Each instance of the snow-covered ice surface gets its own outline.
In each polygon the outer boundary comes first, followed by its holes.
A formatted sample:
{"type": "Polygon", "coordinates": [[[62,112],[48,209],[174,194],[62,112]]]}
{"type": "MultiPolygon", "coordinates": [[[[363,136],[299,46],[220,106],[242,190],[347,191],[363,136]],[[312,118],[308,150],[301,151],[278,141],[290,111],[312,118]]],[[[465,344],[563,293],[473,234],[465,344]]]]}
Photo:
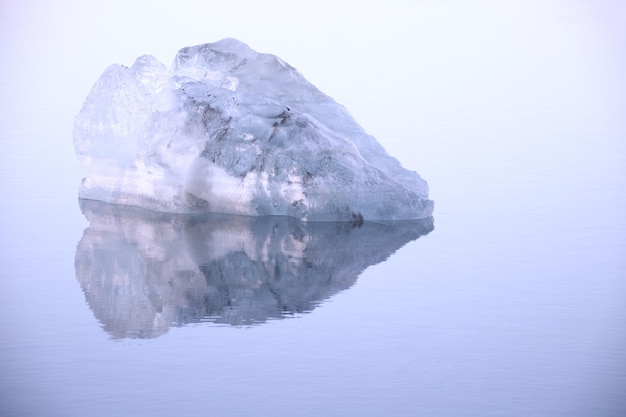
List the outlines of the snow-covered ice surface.
{"type": "Polygon", "coordinates": [[[77,155],[88,171],[79,191],[80,198],[141,207],[164,212],[210,212],[249,215],[289,215],[305,221],[398,220],[428,218],[433,210],[426,182],[415,172],[404,169],[375,139],[361,128],[345,108],[311,84],[295,69],[274,55],[258,53],[236,39],[225,39],[214,43],[184,48],[179,51],[170,69],[151,56],[140,56],[131,68],[112,64],[93,87],[75,121],[74,142],[77,155]]]}

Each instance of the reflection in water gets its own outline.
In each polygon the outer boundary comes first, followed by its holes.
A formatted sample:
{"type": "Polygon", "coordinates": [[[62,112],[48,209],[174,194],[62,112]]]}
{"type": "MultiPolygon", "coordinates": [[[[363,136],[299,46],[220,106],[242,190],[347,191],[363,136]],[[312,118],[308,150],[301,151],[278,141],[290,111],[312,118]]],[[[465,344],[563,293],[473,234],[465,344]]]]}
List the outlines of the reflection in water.
{"type": "Polygon", "coordinates": [[[365,222],[355,223],[304,223],[289,217],[250,217],[216,214],[197,216],[173,215],[86,200],[81,200],[81,208],[90,223],[77,247],[75,262],[77,278],[96,317],[114,338],[134,337],[145,338],[156,337],[166,332],[170,326],[203,321],[236,325],[250,325],[309,311],[334,294],[353,285],[360,273],[369,266],[383,261],[403,245],[433,230],[433,219],[384,223],[365,222]]]}

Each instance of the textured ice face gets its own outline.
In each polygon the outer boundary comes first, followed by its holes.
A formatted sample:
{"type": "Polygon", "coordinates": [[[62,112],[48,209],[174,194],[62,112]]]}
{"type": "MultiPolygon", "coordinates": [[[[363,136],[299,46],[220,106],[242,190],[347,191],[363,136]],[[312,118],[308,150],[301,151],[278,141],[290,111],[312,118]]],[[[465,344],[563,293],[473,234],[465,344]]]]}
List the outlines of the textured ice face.
{"type": "Polygon", "coordinates": [[[74,140],[77,155],[89,172],[80,187],[80,197],[168,212],[213,212],[252,215],[288,215],[307,221],[390,220],[427,218],[432,214],[433,204],[428,198],[427,184],[416,172],[405,170],[395,158],[390,157],[372,136],[365,133],[344,108],[304,79],[299,72],[274,55],[257,53],[238,40],[226,39],[215,43],[185,48],[178,53],[170,70],[151,56],[142,56],[129,68],[117,65],[110,66],[95,84],[75,121],[74,140]]]}

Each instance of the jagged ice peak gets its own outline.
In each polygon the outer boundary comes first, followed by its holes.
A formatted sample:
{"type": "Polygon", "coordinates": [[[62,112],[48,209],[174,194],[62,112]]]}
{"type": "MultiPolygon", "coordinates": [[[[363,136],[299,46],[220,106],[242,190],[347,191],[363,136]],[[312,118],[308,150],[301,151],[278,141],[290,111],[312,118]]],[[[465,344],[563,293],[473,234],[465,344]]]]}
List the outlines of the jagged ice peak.
{"type": "Polygon", "coordinates": [[[140,56],[131,67],[111,65],[95,83],[75,121],[73,137],[77,155],[88,171],[79,191],[80,198],[141,207],[157,211],[187,213],[210,212],[249,215],[287,215],[306,221],[405,220],[430,217],[433,210],[426,182],[415,172],[404,169],[376,140],[362,129],[345,108],[311,84],[295,69],[276,56],[257,52],[235,38],[181,49],[169,70],[153,56],[140,56]]]}

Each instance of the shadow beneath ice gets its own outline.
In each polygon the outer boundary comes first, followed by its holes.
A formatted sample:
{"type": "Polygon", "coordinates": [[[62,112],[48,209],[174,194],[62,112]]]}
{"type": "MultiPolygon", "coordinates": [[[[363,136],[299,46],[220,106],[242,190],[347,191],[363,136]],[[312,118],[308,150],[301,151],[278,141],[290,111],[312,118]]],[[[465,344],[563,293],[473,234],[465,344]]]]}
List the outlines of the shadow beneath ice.
{"type": "Polygon", "coordinates": [[[394,252],[407,243],[433,230],[433,218],[415,221],[335,223],[304,223],[294,218],[277,216],[255,217],[210,214],[199,216],[158,213],[140,209],[81,199],[81,208],[90,223],[77,246],[75,261],[76,275],[94,315],[113,338],[151,338],[166,333],[170,327],[197,322],[208,322],[233,325],[252,325],[311,311],[334,294],[352,286],[361,272],[371,265],[384,261],[394,252]]]}

